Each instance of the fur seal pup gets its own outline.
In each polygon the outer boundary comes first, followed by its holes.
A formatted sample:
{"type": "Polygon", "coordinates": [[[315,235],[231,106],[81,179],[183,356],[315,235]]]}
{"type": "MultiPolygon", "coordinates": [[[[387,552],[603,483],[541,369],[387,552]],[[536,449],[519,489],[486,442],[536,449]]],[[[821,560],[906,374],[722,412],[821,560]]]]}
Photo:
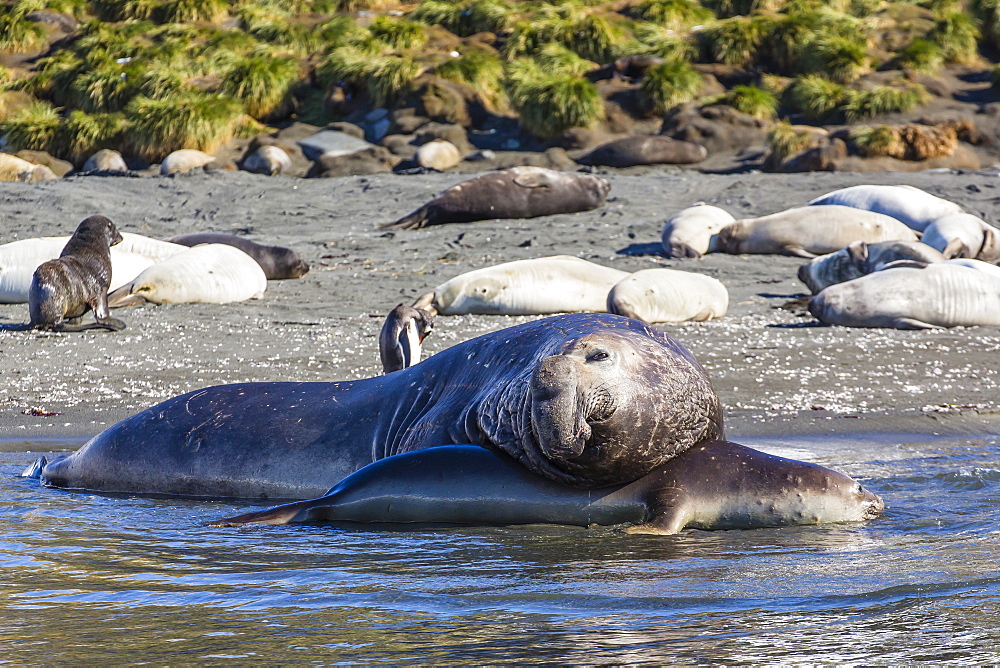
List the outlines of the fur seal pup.
{"type": "Polygon", "coordinates": [[[103,216],[90,216],[80,223],[62,251],[59,258],[45,262],[35,269],[29,292],[28,304],[30,317],[29,328],[66,332],[75,332],[98,328],[119,331],[126,327],[125,323],[109,315],[107,297],[112,271],[110,247],[121,242],[122,238],[112,221],[103,216]],[[95,323],[81,323],[82,316],[89,311],[94,311],[95,323]]]}
{"type": "Polygon", "coordinates": [[[367,379],[339,382],[261,382],[209,387],[175,397],[113,425],[68,456],[48,463],[42,471],[42,483],[63,488],[212,497],[299,499],[320,497],[334,484],[377,459],[437,445],[470,444],[506,453],[533,472],[568,485],[597,487],[634,481],[697,443],[722,438],[722,408],[706,374],[686,349],[666,334],[640,322],[609,314],[577,313],[536,320],[471,339],[440,352],[407,369],[367,379]]]}
{"type": "Polygon", "coordinates": [[[204,244],[226,244],[237,248],[253,258],[260,266],[268,280],[278,280],[300,278],[310,270],[309,264],[302,259],[296,251],[286,247],[265,245],[238,236],[221,233],[193,233],[172,237],[168,242],[188,247],[204,244]]]}
{"type": "Polygon", "coordinates": [[[735,254],[779,254],[807,258],[836,251],[855,241],[875,242],[900,240],[917,241],[916,233],[898,220],[883,214],[860,210],[838,205],[798,207],[763,217],[737,220],[724,228],[718,233],[719,247],[723,252],[735,254]]]}
{"type": "Polygon", "coordinates": [[[906,267],[891,267],[847,282],[829,286],[809,301],[809,312],[824,324],[854,327],[877,327],[903,329],[925,329],[983,325],[1000,326],[1000,276],[948,262],[939,262],[922,268],[906,267]]]}
{"type": "Polygon", "coordinates": [[[547,480],[528,471],[507,456],[472,446],[443,446],[389,457],[369,465],[336,484],[324,497],[211,522],[211,527],[312,522],[418,523],[479,525],[558,524],[586,526],[631,524],[628,533],[673,535],[688,527],[707,530],[737,529],[863,521],[877,517],[885,507],[882,499],[845,474],[818,465],[777,457],[728,441],[713,441],[696,445],[632,483],[591,490],[581,490],[547,480]]]}
{"type": "Polygon", "coordinates": [[[615,285],[607,295],[607,312],[651,323],[665,322],[702,321],[723,316],[727,312],[729,300],[728,291],[722,283],[713,277],[695,273],[663,268],[656,268],[635,272],[615,285]]]}
{"type": "Polygon", "coordinates": [[[800,266],[797,276],[809,289],[813,294],[817,294],[826,287],[878,271],[890,263],[905,261],[923,265],[944,261],[944,257],[940,252],[923,243],[914,241],[888,241],[869,244],[862,241],[857,241],[836,252],[820,256],[800,266]]]}
{"type": "Polygon", "coordinates": [[[388,315],[380,331],[379,340],[380,357],[384,373],[386,374],[412,366],[420,361],[422,342],[433,329],[433,316],[425,310],[398,304],[388,315]]]}
{"type": "Polygon", "coordinates": [[[614,285],[628,276],[626,272],[602,266],[576,257],[562,255],[514,261],[476,270],[454,277],[418,298],[412,305],[434,314],[449,315],[475,314],[496,315],[545,315],[557,313],[585,311],[605,312],[608,292],[614,285]]]}
{"type": "Polygon", "coordinates": [[[921,238],[921,242],[938,250],[947,258],[968,258],[977,259],[987,262],[994,262],[1000,258],[1000,231],[986,223],[978,217],[967,213],[958,213],[945,216],[934,221],[926,227],[921,238]]]}
{"type": "Polygon", "coordinates": [[[718,251],[718,232],[736,220],[733,216],[721,208],[699,202],[682,210],[667,220],[661,232],[661,240],[662,246],[668,257],[675,258],[687,257],[692,258],[700,258],[706,253],[718,251]]]}
{"type": "Polygon", "coordinates": [[[614,140],[601,145],[577,160],[582,164],[620,168],[643,165],[660,164],[690,164],[700,162],[707,157],[707,150],[704,146],[659,135],[642,136],[638,135],[614,140]]]}
{"type": "Polygon", "coordinates": [[[531,218],[542,216],[591,210],[601,205],[610,190],[610,183],[603,178],[585,174],[561,172],[538,167],[522,166],[491,172],[460,183],[445,190],[435,199],[393,223],[381,225],[380,228],[417,229],[432,225],[492,219],[531,218]]]}
{"type": "Polygon", "coordinates": [[[806,205],[840,205],[883,214],[893,217],[917,232],[921,232],[933,221],[950,214],[963,212],[961,207],[954,203],[935,196],[920,189],[909,185],[858,185],[837,190],[812,200],[806,205]]]}
{"type": "Polygon", "coordinates": [[[146,303],[206,303],[223,304],[261,297],[266,290],[267,280],[259,264],[243,251],[227,244],[207,244],[194,247],[150,266],[129,283],[108,294],[108,303],[112,309],[146,303]]]}

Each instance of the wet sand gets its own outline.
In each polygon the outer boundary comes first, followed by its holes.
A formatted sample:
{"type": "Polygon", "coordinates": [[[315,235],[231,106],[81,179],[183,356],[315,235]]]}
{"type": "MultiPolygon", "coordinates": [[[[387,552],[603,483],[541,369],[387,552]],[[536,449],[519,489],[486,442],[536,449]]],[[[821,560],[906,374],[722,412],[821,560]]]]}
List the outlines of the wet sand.
{"type": "MultiPolygon", "coordinates": [[[[377,334],[386,312],[461,272],[510,260],[566,253],[627,271],[662,266],[705,273],[721,280],[731,292],[729,315],[710,322],[661,326],[689,347],[708,371],[726,408],[729,437],[857,432],[979,433],[1000,431],[1000,327],[982,327],[927,331],[868,330],[818,326],[801,304],[789,303],[807,292],[794,275],[802,260],[784,257],[711,255],[701,260],[669,260],[658,255],[661,224],[671,213],[699,200],[722,206],[738,218],[767,214],[800,204],[836,188],[862,183],[911,184],[952,200],[992,223],[1000,213],[1000,178],[980,173],[741,175],[708,175],[670,168],[623,170],[606,174],[613,184],[608,203],[592,212],[535,219],[446,225],[415,231],[385,232],[374,226],[402,216],[469,175],[375,176],[306,180],[227,172],[156,178],[77,177],[34,184],[0,183],[0,243],[38,236],[69,234],[86,215],[107,214],[122,230],[164,239],[182,233],[213,231],[245,234],[258,241],[295,247],[313,267],[302,280],[270,281],[263,299],[228,305],[152,305],[115,311],[129,325],[126,331],[71,334],[0,332],[0,439],[81,438],[168,397],[213,384],[248,381],[357,379],[378,373],[377,334]]],[[[425,348],[432,353],[477,335],[531,319],[522,317],[440,316],[425,348]]],[[[27,305],[0,305],[0,324],[27,321],[27,305]]]]}

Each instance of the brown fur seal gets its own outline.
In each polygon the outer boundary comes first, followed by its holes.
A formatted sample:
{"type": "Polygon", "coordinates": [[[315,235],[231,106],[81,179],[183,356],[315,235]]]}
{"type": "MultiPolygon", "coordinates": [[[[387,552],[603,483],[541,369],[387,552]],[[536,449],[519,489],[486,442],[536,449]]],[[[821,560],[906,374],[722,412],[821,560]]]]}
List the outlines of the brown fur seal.
{"type": "Polygon", "coordinates": [[[253,258],[260,266],[268,280],[294,279],[304,276],[310,269],[309,264],[302,259],[296,251],[285,247],[265,245],[233,235],[221,233],[193,233],[172,237],[169,242],[189,247],[204,244],[222,244],[234,246],[253,258]]]}
{"type": "Polygon", "coordinates": [[[614,167],[618,168],[654,164],[688,164],[703,161],[707,156],[707,150],[703,146],[689,142],[677,140],[664,136],[654,135],[652,136],[632,136],[612,141],[598,147],[578,160],[582,164],[614,167]]]}
{"type": "Polygon", "coordinates": [[[560,172],[538,167],[515,167],[478,176],[446,189],[435,199],[393,223],[385,224],[381,228],[416,229],[432,225],[492,219],[531,218],[542,216],[591,210],[601,205],[610,189],[610,184],[604,179],[590,175],[560,172]]]}
{"type": "Polygon", "coordinates": [[[69,332],[100,328],[118,331],[125,328],[125,323],[109,315],[107,295],[111,279],[112,266],[109,247],[121,242],[122,238],[112,221],[102,216],[91,216],[80,223],[64,248],[59,258],[42,263],[34,272],[29,292],[30,328],[69,332]],[[81,324],[81,317],[92,309],[95,316],[95,323],[81,324]]]}

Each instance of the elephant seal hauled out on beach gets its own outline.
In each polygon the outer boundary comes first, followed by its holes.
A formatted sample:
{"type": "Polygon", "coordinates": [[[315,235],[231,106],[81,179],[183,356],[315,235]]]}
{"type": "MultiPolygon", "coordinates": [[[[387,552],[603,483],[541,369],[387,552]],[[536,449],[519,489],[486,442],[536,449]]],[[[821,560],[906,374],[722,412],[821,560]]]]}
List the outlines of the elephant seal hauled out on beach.
{"type": "Polygon", "coordinates": [[[634,482],[587,491],[556,483],[529,472],[509,457],[469,445],[436,447],[386,458],[361,469],[333,487],[325,496],[209,523],[214,526],[308,522],[421,523],[480,525],[538,524],[601,525],[631,524],[628,533],[672,535],[687,527],[706,529],[750,528],[868,520],[880,515],[884,501],[848,476],[821,466],[777,457],[728,441],[712,441],[694,446],[634,482]]]}
{"type": "Polygon", "coordinates": [[[539,167],[521,166],[488,173],[462,182],[445,190],[435,199],[393,223],[381,225],[382,228],[417,229],[432,225],[493,219],[532,218],[542,216],[591,210],[601,205],[610,190],[610,182],[597,176],[556,171],[539,167]]]}
{"type": "Polygon", "coordinates": [[[205,244],[223,244],[235,247],[252,257],[261,267],[267,280],[278,280],[299,278],[308,273],[310,267],[294,250],[285,247],[265,245],[238,236],[221,233],[191,233],[170,238],[169,242],[189,247],[205,244]]]}
{"type": "Polygon", "coordinates": [[[112,267],[110,247],[122,241],[122,237],[111,220],[103,216],[91,216],[81,222],[57,259],[46,261],[35,269],[29,291],[28,302],[30,317],[29,328],[68,332],[99,328],[118,331],[126,327],[124,322],[109,315],[107,293],[111,279],[112,267]],[[81,323],[82,315],[92,310],[96,319],[94,323],[81,323]]]}
{"type": "Polygon", "coordinates": [[[662,247],[669,257],[674,258],[688,257],[698,258],[707,253],[718,250],[718,234],[724,227],[736,221],[734,217],[726,211],[718,207],[699,202],[682,210],[667,220],[661,232],[662,247]]]}
{"type": "Polygon", "coordinates": [[[820,256],[800,266],[797,277],[805,284],[813,294],[817,294],[828,286],[850,280],[878,271],[890,263],[904,261],[922,264],[928,264],[944,261],[944,257],[939,251],[921,242],[913,241],[888,241],[869,244],[862,241],[857,241],[836,252],[820,256]]]}
{"type": "Polygon", "coordinates": [[[906,185],[858,185],[837,190],[812,200],[807,205],[839,205],[879,213],[893,217],[917,232],[921,232],[932,222],[944,216],[962,212],[961,207],[953,202],[937,197],[918,188],[906,185]]]}
{"type": "Polygon", "coordinates": [[[634,481],[697,443],[722,438],[722,407],[704,371],[687,350],[661,331],[616,315],[582,313],[549,317],[481,336],[444,350],[411,368],[358,381],[247,383],[210,387],[167,400],[105,430],[74,453],[44,466],[42,481],[53,486],[76,489],[218,497],[303,499],[322,496],[331,486],[362,467],[388,456],[439,445],[473,444],[507,453],[533,472],[562,483],[588,488],[634,481]]]}

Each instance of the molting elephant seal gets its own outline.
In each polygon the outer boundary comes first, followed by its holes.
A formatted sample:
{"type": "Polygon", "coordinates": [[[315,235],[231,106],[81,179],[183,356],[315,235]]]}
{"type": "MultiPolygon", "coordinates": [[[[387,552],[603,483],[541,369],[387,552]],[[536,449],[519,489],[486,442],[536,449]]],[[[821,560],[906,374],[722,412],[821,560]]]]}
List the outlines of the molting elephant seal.
{"type": "Polygon", "coordinates": [[[238,526],[251,523],[280,524],[303,522],[421,523],[479,525],[541,524],[598,525],[631,524],[628,533],[671,535],[687,527],[703,529],[733,529],[861,521],[878,517],[884,506],[882,499],[848,476],[824,467],[766,454],[732,442],[712,441],[694,446],[634,482],[586,491],[557,483],[529,472],[508,457],[473,446],[444,446],[393,456],[369,465],[337,484],[323,497],[209,523],[213,526],[238,526]]]}
{"type": "Polygon", "coordinates": [[[726,211],[718,207],[699,202],[682,210],[667,220],[661,232],[661,244],[668,256],[674,258],[686,257],[698,258],[707,253],[718,250],[718,234],[724,227],[736,221],[734,217],[726,211]]]}
{"type": "Polygon", "coordinates": [[[895,218],[917,232],[922,232],[930,223],[944,216],[963,211],[959,205],[935,196],[916,187],[905,185],[857,185],[834,191],[810,201],[807,205],[840,205],[883,214],[895,218]]]}
{"type": "Polygon", "coordinates": [[[334,383],[249,383],[210,387],[168,400],[106,429],[73,454],[44,466],[43,483],[64,488],[217,497],[302,499],[321,496],[337,482],[366,465],[389,456],[437,445],[473,444],[507,453],[533,472],[565,484],[591,488],[634,481],[697,443],[722,438],[722,407],[704,371],[685,348],[664,333],[633,320],[614,315],[582,313],[549,317],[484,335],[449,348],[412,367],[374,378],[334,383]]]}
{"type": "Polygon", "coordinates": [[[310,269],[308,263],[303,260],[296,251],[286,247],[265,245],[238,236],[221,233],[193,233],[173,237],[168,242],[189,247],[205,244],[225,244],[239,249],[254,259],[261,267],[267,280],[279,280],[303,277],[310,269]]]}
{"type": "Polygon", "coordinates": [[[921,242],[913,241],[888,241],[869,244],[862,241],[857,241],[836,252],[820,256],[800,266],[797,276],[810,290],[813,294],[817,294],[828,286],[847,281],[878,271],[890,263],[905,261],[922,265],[944,261],[944,257],[939,251],[921,242]]]}

